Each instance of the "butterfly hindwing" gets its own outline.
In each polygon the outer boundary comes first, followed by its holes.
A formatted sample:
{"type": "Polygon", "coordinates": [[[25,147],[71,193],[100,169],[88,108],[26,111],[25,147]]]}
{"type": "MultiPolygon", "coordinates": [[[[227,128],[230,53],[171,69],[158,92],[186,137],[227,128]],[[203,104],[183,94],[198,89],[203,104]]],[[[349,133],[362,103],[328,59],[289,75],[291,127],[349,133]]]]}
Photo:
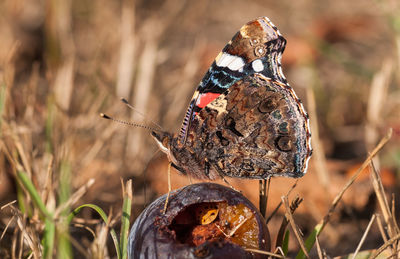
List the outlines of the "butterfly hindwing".
{"type": "Polygon", "coordinates": [[[205,160],[221,174],[225,176],[265,179],[271,176],[282,176],[299,177],[303,175],[306,169],[311,150],[310,141],[310,132],[308,126],[308,118],[306,112],[291,88],[286,84],[266,77],[261,74],[258,73],[245,77],[232,85],[227,91],[211,102],[194,117],[193,123],[189,129],[189,136],[197,136],[197,138],[190,138],[188,145],[198,152],[199,160],[205,160]]]}

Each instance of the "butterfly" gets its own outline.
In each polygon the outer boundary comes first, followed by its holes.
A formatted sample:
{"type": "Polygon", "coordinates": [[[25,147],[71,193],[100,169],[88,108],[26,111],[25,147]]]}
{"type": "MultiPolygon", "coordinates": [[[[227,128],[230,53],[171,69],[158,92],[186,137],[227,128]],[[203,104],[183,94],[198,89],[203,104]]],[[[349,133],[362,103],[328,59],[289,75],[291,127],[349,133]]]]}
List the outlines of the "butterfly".
{"type": "Polygon", "coordinates": [[[228,177],[259,179],[267,179],[273,176],[302,177],[306,172],[308,163],[312,153],[309,118],[302,103],[288,83],[282,71],[281,58],[287,42],[277,28],[267,17],[261,17],[246,24],[238,31],[218,55],[199,84],[190,102],[179,133],[173,134],[162,131],[152,131],[152,135],[160,148],[166,154],[173,167],[182,173],[198,179],[213,179],[228,177]]]}

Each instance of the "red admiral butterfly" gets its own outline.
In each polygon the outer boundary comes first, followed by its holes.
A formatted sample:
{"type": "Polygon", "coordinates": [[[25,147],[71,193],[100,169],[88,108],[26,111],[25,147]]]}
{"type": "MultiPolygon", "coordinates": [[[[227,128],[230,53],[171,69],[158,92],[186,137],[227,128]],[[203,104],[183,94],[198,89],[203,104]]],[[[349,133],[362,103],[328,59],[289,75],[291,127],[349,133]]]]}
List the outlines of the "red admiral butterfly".
{"type": "Polygon", "coordinates": [[[287,42],[268,18],[262,17],[246,24],[234,36],[214,61],[197,88],[190,103],[179,134],[152,131],[152,135],[163,152],[167,154],[174,167],[184,174],[201,179],[214,179],[225,176],[242,178],[267,179],[272,176],[302,177],[305,173],[311,153],[311,136],[308,116],[301,102],[293,90],[287,83],[281,68],[281,56],[287,42]]]}

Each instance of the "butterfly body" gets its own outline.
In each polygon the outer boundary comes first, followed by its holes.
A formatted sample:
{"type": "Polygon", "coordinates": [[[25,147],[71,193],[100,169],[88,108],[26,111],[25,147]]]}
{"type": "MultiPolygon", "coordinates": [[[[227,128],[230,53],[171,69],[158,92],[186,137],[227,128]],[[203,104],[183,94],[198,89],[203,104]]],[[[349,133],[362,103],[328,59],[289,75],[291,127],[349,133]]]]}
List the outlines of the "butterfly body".
{"type": "Polygon", "coordinates": [[[300,100],[288,84],[282,72],[280,60],[286,41],[268,18],[262,17],[243,26],[217,57],[197,88],[190,103],[179,134],[172,134],[164,132],[151,132],[154,138],[176,168],[183,173],[199,179],[215,179],[221,177],[230,177],[264,179],[274,176],[302,177],[306,171],[308,162],[311,155],[311,137],[308,116],[300,100]]]}

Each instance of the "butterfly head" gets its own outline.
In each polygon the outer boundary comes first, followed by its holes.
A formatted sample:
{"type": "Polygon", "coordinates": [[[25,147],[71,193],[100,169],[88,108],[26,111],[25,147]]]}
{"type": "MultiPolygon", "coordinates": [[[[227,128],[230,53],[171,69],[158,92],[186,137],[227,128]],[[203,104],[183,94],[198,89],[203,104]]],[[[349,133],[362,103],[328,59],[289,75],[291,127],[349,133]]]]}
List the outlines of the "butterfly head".
{"type": "Polygon", "coordinates": [[[167,132],[161,131],[152,131],[151,134],[154,139],[159,147],[161,151],[167,154],[169,160],[174,163],[176,164],[176,160],[175,157],[171,151],[171,148],[174,137],[173,135],[167,132]]]}
{"type": "Polygon", "coordinates": [[[167,154],[169,153],[169,148],[172,137],[170,133],[166,132],[160,132],[152,131],[151,134],[153,138],[154,138],[160,149],[162,151],[167,154]]]}

